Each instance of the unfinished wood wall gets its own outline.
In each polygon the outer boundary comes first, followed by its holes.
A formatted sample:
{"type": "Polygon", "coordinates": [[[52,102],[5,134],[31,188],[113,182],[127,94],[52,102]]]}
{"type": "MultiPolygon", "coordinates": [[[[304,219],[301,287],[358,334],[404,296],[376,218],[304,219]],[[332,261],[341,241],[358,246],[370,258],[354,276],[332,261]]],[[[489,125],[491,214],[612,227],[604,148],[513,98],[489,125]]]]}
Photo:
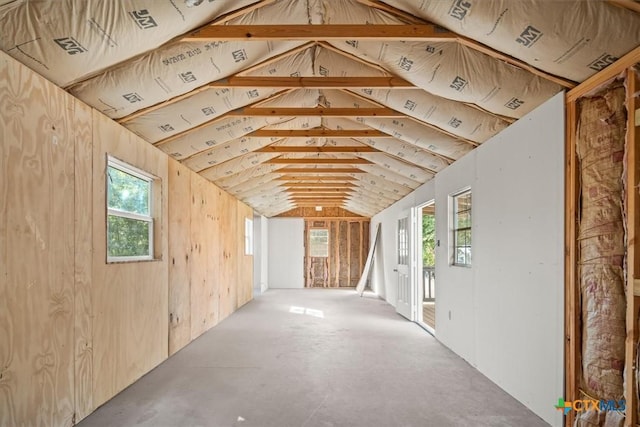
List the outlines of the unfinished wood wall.
{"type": "Polygon", "coordinates": [[[80,102],[9,57],[0,52],[0,128],[3,136],[0,146],[0,426],[70,426],[84,418],[103,403],[252,298],[251,256],[244,256],[244,217],[253,218],[251,209],[171,159],[119,125],[80,102]],[[160,219],[156,223],[156,261],[106,264],[106,157],[107,153],[156,176],[161,180],[160,219]]]}
{"type": "Polygon", "coordinates": [[[317,218],[305,219],[305,287],[355,287],[361,275],[369,247],[369,219],[363,218],[345,218],[339,219],[317,218]],[[309,232],[311,228],[325,228],[329,230],[329,257],[310,257],[308,240],[309,232]]]}

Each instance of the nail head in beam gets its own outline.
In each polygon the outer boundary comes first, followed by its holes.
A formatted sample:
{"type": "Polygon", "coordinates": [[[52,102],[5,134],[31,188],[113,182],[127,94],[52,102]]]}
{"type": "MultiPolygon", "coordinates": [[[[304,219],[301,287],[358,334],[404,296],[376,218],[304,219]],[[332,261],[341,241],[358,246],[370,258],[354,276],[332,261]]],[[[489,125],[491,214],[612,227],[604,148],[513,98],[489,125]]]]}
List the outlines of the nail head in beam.
{"type": "Polygon", "coordinates": [[[322,129],[277,129],[273,130],[261,129],[246,135],[246,137],[276,137],[280,138],[289,137],[317,137],[340,138],[374,138],[379,137],[386,138],[390,138],[390,135],[378,130],[372,129],[352,130],[340,129],[342,130],[322,129]]]}
{"type": "Polygon", "coordinates": [[[253,88],[296,88],[319,89],[337,89],[348,88],[352,89],[363,88],[416,88],[413,84],[401,78],[393,76],[385,77],[285,77],[272,77],[234,76],[208,84],[212,88],[230,88],[239,87],[244,88],[248,87],[253,88]]]}
{"type": "Polygon", "coordinates": [[[265,146],[253,152],[272,153],[345,153],[356,153],[377,152],[381,151],[369,146],[311,146],[265,146]]]}
{"type": "Polygon", "coordinates": [[[276,158],[265,161],[264,163],[269,164],[372,164],[372,162],[368,160],[360,158],[353,158],[349,159],[339,158],[276,158]]]}
{"type": "Polygon", "coordinates": [[[326,40],[373,40],[420,41],[439,41],[456,40],[456,35],[433,24],[387,25],[383,24],[365,25],[341,24],[315,25],[304,24],[300,25],[229,25],[204,27],[184,37],[181,41],[231,41],[235,40],[248,41],[285,40],[317,41],[326,40]]]}
{"type": "Polygon", "coordinates": [[[256,107],[249,107],[232,111],[227,114],[229,116],[257,116],[294,117],[298,116],[339,117],[361,117],[402,118],[407,116],[390,108],[301,108],[279,107],[272,108],[256,107]]]}

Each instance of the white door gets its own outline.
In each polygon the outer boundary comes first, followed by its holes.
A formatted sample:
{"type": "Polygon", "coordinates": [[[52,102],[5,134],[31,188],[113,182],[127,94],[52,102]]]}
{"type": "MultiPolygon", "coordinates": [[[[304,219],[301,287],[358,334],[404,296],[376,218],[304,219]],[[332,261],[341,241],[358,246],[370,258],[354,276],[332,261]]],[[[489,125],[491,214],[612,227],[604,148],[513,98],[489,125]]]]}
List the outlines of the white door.
{"type": "Polygon", "coordinates": [[[397,273],[397,280],[398,286],[397,295],[396,312],[412,321],[413,319],[412,312],[413,304],[413,294],[411,285],[410,266],[410,227],[409,216],[398,219],[397,227],[397,266],[395,270],[397,273]]]}

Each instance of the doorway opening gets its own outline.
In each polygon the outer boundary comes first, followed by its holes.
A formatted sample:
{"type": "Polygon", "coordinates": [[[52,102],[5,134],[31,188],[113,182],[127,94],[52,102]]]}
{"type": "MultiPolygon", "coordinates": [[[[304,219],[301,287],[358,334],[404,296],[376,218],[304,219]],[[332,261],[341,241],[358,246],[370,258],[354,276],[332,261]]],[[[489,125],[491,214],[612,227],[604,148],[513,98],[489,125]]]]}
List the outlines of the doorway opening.
{"type": "Polygon", "coordinates": [[[418,319],[421,325],[427,328],[430,332],[435,333],[436,323],[436,273],[435,269],[436,239],[436,232],[435,201],[431,201],[417,208],[418,214],[418,227],[416,227],[418,248],[417,253],[421,255],[418,258],[418,273],[417,277],[419,298],[417,299],[418,309],[418,319]]]}

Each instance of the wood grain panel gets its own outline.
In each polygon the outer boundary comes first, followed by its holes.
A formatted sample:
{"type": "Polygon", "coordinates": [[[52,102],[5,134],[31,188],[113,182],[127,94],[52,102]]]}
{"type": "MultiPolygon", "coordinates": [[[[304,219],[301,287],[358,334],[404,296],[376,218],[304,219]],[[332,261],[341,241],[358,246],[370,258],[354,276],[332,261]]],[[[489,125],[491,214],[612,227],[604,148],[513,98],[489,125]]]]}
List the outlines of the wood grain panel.
{"type": "Polygon", "coordinates": [[[340,259],[341,266],[338,275],[338,286],[343,286],[347,284],[349,280],[349,250],[347,237],[349,232],[349,222],[341,219],[338,223],[338,236],[339,240],[338,249],[338,256],[340,259]]]}
{"type": "Polygon", "coordinates": [[[215,262],[216,253],[214,244],[215,224],[215,211],[217,203],[215,192],[210,183],[196,174],[192,174],[191,179],[192,196],[191,215],[192,266],[191,273],[191,339],[194,339],[218,323],[219,309],[219,300],[214,268],[218,265],[215,262]]]}
{"type": "Polygon", "coordinates": [[[237,308],[241,307],[253,298],[253,255],[246,255],[244,240],[245,236],[245,219],[253,220],[253,209],[240,201],[237,201],[237,238],[236,236],[238,258],[237,271],[237,283],[238,287],[237,294],[237,308]]]}
{"type": "Polygon", "coordinates": [[[92,299],[94,311],[94,378],[94,403],[97,407],[167,358],[168,354],[168,285],[167,204],[168,160],[167,156],[127,130],[94,110],[93,115],[94,166],[93,193],[93,243],[95,254],[93,261],[92,299]],[[106,263],[106,159],[107,153],[159,178],[162,184],[156,206],[160,211],[156,226],[157,257],[164,258],[148,262],[106,263]]]}
{"type": "Polygon", "coordinates": [[[193,266],[190,261],[191,251],[191,176],[193,172],[178,162],[171,159],[168,166],[169,171],[168,190],[169,240],[169,251],[168,255],[169,271],[169,355],[173,354],[188,344],[191,340],[191,270],[193,266]]]}
{"type": "Polygon", "coordinates": [[[218,256],[217,262],[220,267],[221,275],[218,276],[219,281],[220,303],[220,321],[228,316],[237,308],[237,280],[238,260],[237,203],[235,199],[227,193],[219,191],[219,210],[216,212],[220,219],[220,223],[221,227],[216,234],[216,239],[221,246],[222,252],[218,256]]]}
{"type": "Polygon", "coordinates": [[[26,426],[37,425],[68,426],[72,424],[74,408],[73,382],[74,372],[73,358],[74,204],[74,165],[73,101],[65,93],[5,55],[0,54],[0,126],[2,130],[0,202],[2,223],[1,246],[2,272],[0,276],[0,426],[26,426]]]}
{"type": "Polygon", "coordinates": [[[93,153],[92,109],[76,99],[74,103],[75,113],[73,127],[75,135],[75,270],[74,336],[75,356],[75,421],[79,422],[94,410],[93,397],[93,305],[91,296],[93,248],[92,243],[92,224],[91,217],[86,214],[88,207],[92,205],[93,153]]]}

